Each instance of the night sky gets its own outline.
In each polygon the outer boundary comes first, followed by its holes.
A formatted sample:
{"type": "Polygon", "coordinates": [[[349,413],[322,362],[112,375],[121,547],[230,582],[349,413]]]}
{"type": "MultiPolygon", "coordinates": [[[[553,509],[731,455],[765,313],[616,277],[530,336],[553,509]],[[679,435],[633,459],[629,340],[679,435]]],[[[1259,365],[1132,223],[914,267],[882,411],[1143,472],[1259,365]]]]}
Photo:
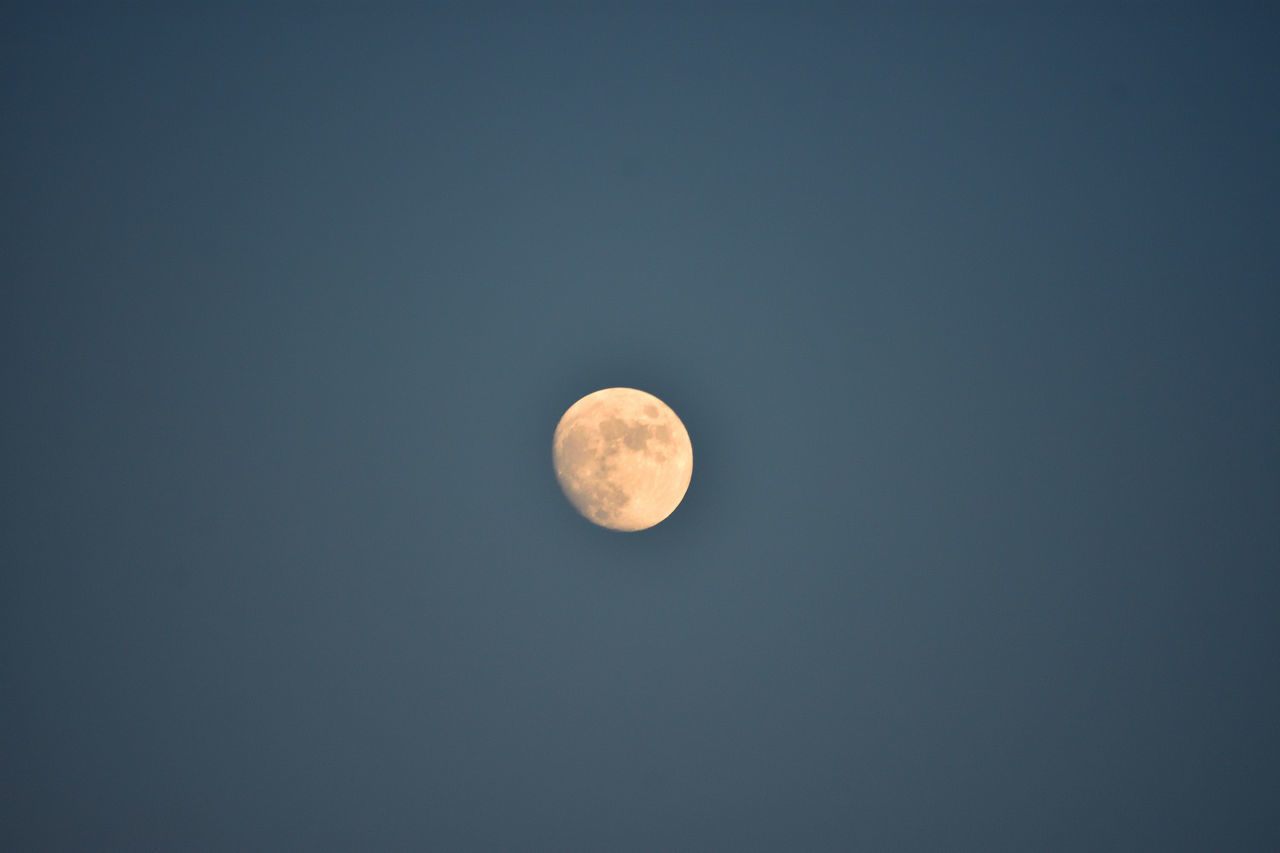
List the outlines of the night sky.
{"type": "Polygon", "coordinates": [[[797,4],[502,4],[356,12],[357,4],[25,4],[0,18],[0,483],[0,847],[7,850],[872,851],[1280,850],[1280,15],[1272,4],[797,4]],[[675,514],[649,531],[616,534],[582,520],[560,493],[549,458],[557,419],[579,397],[609,385],[642,388],[671,405],[693,438],[693,482],[675,514]]]}

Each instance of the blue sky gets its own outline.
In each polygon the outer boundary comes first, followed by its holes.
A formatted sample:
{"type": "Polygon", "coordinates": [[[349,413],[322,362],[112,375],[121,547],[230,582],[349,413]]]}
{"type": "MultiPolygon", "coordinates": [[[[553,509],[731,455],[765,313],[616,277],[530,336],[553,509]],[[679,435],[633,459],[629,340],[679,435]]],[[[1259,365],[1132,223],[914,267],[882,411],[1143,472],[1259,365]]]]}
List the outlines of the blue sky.
{"type": "Polygon", "coordinates": [[[1264,6],[920,4],[855,10],[840,4],[662,7],[403,8],[281,3],[185,13],[160,7],[19,7],[2,30],[0,326],[6,418],[0,622],[0,839],[14,849],[1127,850],[1276,849],[1277,659],[1280,281],[1276,16],[1264,6]],[[609,385],[644,388],[673,406],[693,438],[695,473],[681,508],[652,531],[619,535],[586,524],[560,495],[550,464],[551,431],[572,401],[609,385]]]}

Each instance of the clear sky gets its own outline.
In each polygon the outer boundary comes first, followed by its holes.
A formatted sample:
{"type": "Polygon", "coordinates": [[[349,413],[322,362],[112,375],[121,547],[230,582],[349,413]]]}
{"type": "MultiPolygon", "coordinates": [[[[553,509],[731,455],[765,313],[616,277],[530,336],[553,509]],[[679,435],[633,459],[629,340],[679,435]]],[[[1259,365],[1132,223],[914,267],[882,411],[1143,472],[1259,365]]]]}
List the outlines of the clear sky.
{"type": "Polygon", "coordinates": [[[0,25],[0,374],[3,405],[0,535],[0,848],[19,850],[1009,850],[1280,850],[1280,37],[1274,4],[872,4],[492,4],[431,11],[350,3],[10,4],[0,25]],[[669,403],[690,430],[696,462],[685,502],[655,529],[622,535],[588,525],[559,493],[549,456],[555,422],[578,397],[608,385],[642,388],[669,403]]]}

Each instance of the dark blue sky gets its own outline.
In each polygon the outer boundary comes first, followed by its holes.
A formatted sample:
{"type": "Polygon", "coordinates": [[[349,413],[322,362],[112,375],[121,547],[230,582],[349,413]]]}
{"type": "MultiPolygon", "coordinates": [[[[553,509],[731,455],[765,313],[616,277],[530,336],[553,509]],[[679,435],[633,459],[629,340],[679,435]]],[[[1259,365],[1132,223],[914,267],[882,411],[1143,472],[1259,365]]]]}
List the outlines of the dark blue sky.
{"type": "Polygon", "coordinates": [[[220,13],[99,4],[11,7],[0,29],[0,362],[4,407],[0,611],[0,847],[27,850],[1280,850],[1280,381],[1280,22],[1267,6],[896,4],[894,13],[830,5],[601,11],[595,4],[370,14],[342,4],[226,4],[220,13]],[[676,409],[692,435],[696,466],[685,503],[654,530],[617,535],[584,523],[557,491],[549,445],[558,416],[582,394],[616,384],[649,390],[676,409]]]}

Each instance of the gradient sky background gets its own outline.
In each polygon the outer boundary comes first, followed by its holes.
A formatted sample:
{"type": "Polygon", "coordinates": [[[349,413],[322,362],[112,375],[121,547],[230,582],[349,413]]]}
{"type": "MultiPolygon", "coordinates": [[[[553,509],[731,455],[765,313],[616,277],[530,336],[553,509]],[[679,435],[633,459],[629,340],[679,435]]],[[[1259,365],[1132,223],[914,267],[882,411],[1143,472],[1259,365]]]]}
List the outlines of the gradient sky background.
{"type": "Polygon", "coordinates": [[[956,4],[646,7],[610,12],[595,4],[357,13],[354,4],[225,4],[222,12],[69,3],[11,6],[0,27],[0,364],[5,412],[0,616],[0,847],[27,850],[1280,850],[1280,60],[1280,14],[1255,6],[956,4]],[[680,509],[647,533],[613,534],[582,521],[560,494],[550,464],[551,431],[577,397],[615,384],[643,388],[671,404],[693,436],[694,480],[680,509]]]}

